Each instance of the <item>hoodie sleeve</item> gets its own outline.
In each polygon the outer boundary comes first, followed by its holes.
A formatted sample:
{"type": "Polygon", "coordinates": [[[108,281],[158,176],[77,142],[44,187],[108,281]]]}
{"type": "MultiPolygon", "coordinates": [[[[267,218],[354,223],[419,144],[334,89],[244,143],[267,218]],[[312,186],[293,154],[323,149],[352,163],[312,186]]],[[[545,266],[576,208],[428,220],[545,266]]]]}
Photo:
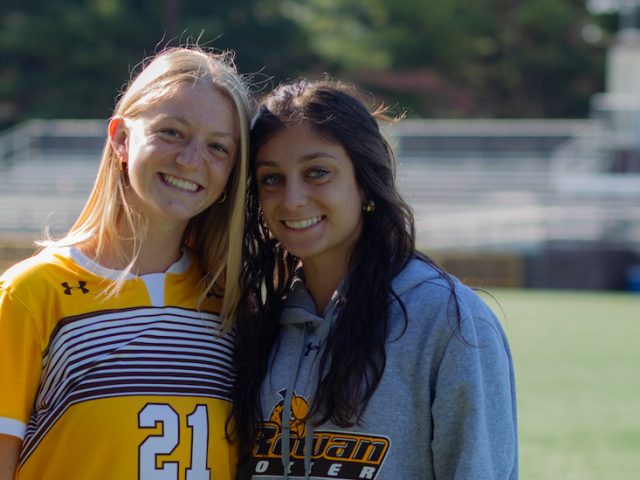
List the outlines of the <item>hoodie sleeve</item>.
{"type": "Polygon", "coordinates": [[[433,423],[432,452],[436,479],[478,480],[518,479],[517,427],[514,376],[511,355],[505,334],[493,313],[473,292],[463,287],[458,294],[460,310],[460,326],[450,338],[438,366],[432,407],[433,423]]]}

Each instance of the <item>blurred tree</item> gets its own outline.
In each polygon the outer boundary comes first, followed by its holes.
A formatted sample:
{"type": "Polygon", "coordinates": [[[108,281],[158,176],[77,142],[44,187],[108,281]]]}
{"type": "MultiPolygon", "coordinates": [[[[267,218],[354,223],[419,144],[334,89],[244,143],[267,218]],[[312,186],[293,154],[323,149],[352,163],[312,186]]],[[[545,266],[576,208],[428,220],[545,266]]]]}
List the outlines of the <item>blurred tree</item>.
{"type": "Polygon", "coordinates": [[[509,37],[503,40],[495,70],[488,70],[487,83],[483,90],[485,94],[485,110],[492,111],[498,115],[550,117],[583,117],[588,111],[590,96],[604,89],[604,47],[590,43],[583,33],[593,19],[588,13],[582,0],[528,0],[511,3],[509,37]],[[498,86],[497,92],[490,89],[491,84],[498,86]],[[493,109],[486,103],[496,105],[493,109]]]}
{"type": "Polygon", "coordinates": [[[391,102],[409,105],[414,114],[440,116],[575,117],[587,115],[590,95],[603,89],[604,48],[588,41],[583,34],[584,28],[600,21],[588,12],[583,0],[379,0],[310,0],[296,3],[290,14],[312,38],[310,44],[316,53],[340,75],[350,77],[387,97],[391,102]]]}
{"type": "Polygon", "coordinates": [[[0,52],[2,68],[0,75],[0,123],[11,123],[32,117],[107,117],[118,90],[126,80],[132,67],[153,44],[148,41],[152,38],[158,38],[158,15],[145,7],[144,2],[127,2],[123,0],[62,0],[55,2],[30,0],[2,7],[0,26],[0,52]]]}
{"type": "Polygon", "coordinates": [[[273,83],[302,75],[318,76],[324,74],[353,80],[387,103],[407,108],[415,116],[579,117],[587,114],[589,97],[603,88],[603,65],[606,34],[596,41],[593,32],[612,28],[611,17],[595,17],[586,10],[583,0],[369,0],[219,0],[213,4],[208,0],[128,0],[5,0],[0,5],[0,128],[30,117],[108,117],[115,95],[141,58],[168,45],[197,41],[205,46],[235,50],[240,71],[254,74],[259,88],[269,89],[273,83]],[[591,26],[591,35],[583,34],[591,26]]]}
{"type": "Polygon", "coordinates": [[[266,83],[265,87],[276,81],[301,75],[320,60],[309,44],[309,33],[304,30],[303,26],[293,21],[287,13],[291,8],[295,8],[294,2],[283,0],[218,0],[213,7],[210,0],[191,0],[182,13],[184,21],[181,28],[192,36],[196,32],[203,32],[202,42],[220,49],[234,50],[237,54],[236,59],[240,71],[257,74],[256,81],[266,83]]]}
{"type": "Polygon", "coordinates": [[[60,0],[53,2],[42,0],[9,1],[0,6],[0,128],[33,117],[99,117],[108,116],[117,92],[143,57],[167,46],[195,42],[212,48],[236,50],[239,68],[244,72],[264,72],[253,77],[262,89],[270,88],[270,77],[281,79],[301,74],[318,59],[307,45],[305,32],[281,12],[287,7],[282,0],[221,0],[212,5],[208,0],[150,2],[142,0],[60,0]]]}

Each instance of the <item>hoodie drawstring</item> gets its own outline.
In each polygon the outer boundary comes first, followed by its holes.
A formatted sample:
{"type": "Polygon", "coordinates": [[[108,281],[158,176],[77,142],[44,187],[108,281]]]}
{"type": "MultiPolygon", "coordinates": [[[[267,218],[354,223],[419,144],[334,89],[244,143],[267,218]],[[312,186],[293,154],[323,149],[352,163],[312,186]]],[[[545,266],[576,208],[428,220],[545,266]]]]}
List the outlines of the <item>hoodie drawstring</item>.
{"type": "MultiPolygon", "coordinates": [[[[306,342],[307,325],[305,322],[298,358],[298,363],[296,368],[292,370],[284,398],[282,416],[281,422],[282,426],[282,454],[281,458],[284,471],[284,479],[288,480],[289,476],[289,470],[291,453],[290,449],[291,441],[291,407],[295,384],[303,361],[306,342]]],[[[307,447],[305,445],[305,471],[307,462],[306,457],[306,451],[307,447]]]]}
{"type": "Polygon", "coordinates": [[[313,436],[314,433],[313,422],[309,421],[306,425],[305,444],[304,452],[305,480],[309,480],[312,464],[313,436]]]}

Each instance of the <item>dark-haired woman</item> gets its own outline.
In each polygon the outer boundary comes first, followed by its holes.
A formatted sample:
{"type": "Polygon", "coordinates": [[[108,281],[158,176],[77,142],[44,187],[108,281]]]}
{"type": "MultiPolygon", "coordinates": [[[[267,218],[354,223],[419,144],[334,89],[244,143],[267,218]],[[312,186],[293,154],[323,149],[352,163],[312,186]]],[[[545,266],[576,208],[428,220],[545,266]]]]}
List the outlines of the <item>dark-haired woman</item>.
{"type": "Polygon", "coordinates": [[[373,116],[354,90],[339,82],[299,82],[280,86],[264,100],[253,123],[248,228],[245,241],[246,266],[244,280],[247,301],[239,318],[235,359],[237,371],[234,404],[237,432],[246,455],[240,472],[248,478],[326,478],[391,480],[420,479],[515,479],[518,475],[516,411],[513,367],[507,339],[496,317],[476,294],[415,250],[413,216],[395,188],[395,159],[373,116]]]}

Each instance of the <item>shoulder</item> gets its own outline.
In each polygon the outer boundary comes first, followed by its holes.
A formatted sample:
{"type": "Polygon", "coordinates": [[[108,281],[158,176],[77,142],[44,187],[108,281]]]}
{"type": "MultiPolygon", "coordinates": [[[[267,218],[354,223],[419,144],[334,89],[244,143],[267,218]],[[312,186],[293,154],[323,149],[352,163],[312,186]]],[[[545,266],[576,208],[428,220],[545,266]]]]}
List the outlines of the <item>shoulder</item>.
{"type": "Polygon", "coordinates": [[[5,271],[0,278],[0,289],[11,292],[19,291],[27,286],[47,282],[49,278],[66,265],[70,265],[73,262],[68,254],[68,249],[60,248],[48,247],[33,256],[15,264],[5,271]]]}
{"type": "Polygon", "coordinates": [[[395,277],[392,283],[393,292],[404,301],[410,301],[413,299],[420,299],[426,304],[439,304],[448,300],[459,282],[456,278],[448,274],[434,264],[420,258],[415,258],[410,260],[400,273],[395,277]]]}
{"type": "MultiPolygon", "coordinates": [[[[65,254],[65,250],[53,247],[49,247],[33,256],[18,263],[9,268],[0,278],[0,315],[2,319],[3,331],[8,325],[7,320],[16,325],[24,325],[24,321],[29,318],[34,325],[40,325],[40,319],[54,311],[51,293],[56,286],[63,291],[63,275],[70,265],[70,259],[65,254]]],[[[35,327],[40,333],[42,338],[46,337],[45,330],[35,327]]]]}
{"type": "Polygon", "coordinates": [[[454,336],[456,331],[464,338],[493,337],[503,339],[504,335],[501,325],[494,312],[478,293],[454,276],[446,272],[435,265],[421,259],[417,258],[410,261],[404,269],[395,278],[393,284],[394,291],[407,310],[409,317],[420,322],[425,322],[442,326],[454,336]]]}
{"type": "Polygon", "coordinates": [[[458,278],[442,269],[434,264],[420,258],[413,258],[394,279],[392,283],[393,292],[401,298],[417,296],[428,302],[449,301],[451,297],[455,297],[460,304],[472,309],[484,310],[488,307],[473,289],[461,282],[458,278]]]}

